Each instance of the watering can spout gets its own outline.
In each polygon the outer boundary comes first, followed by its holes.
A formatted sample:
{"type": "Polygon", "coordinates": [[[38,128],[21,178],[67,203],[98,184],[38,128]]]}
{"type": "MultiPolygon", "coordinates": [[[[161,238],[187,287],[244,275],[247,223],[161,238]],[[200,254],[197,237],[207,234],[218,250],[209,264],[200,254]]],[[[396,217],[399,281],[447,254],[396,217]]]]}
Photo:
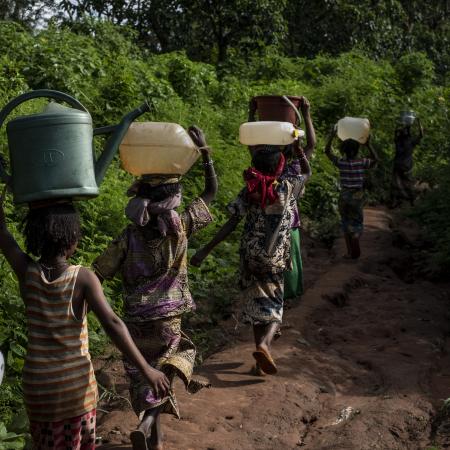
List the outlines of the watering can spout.
{"type": "Polygon", "coordinates": [[[105,145],[105,147],[102,153],[95,163],[95,178],[98,186],[100,185],[106,173],[107,169],[114,157],[117,151],[119,146],[133,121],[138,117],[146,112],[150,111],[150,107],[147,101],[137,108],[124,116],[119,124],[114,126],[110,126],[94,129],[94,135],[106,134],[110,134],[105,145]]]}

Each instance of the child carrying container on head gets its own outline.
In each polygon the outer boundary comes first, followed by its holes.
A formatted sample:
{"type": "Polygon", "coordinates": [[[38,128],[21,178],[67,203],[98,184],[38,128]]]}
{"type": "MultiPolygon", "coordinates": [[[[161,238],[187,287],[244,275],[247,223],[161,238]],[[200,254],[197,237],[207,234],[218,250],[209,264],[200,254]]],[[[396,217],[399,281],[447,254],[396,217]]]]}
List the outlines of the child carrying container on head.
{"type": "Polygon", "coordinates": [[[341,144],[341,152],[344,156],[340,158],[333,154],[332,143],[337,131],[337,127],[333,126],[325,148],[325,153],[334,165],[339,169],[340,181],[339,211],[341,218],[341,224],[344,234],[347,251],[346,258],[356,259],[360,257],[360,238],[363,231],[363,209],[365,201],[364,190],[364,180],[366,171],[376,166],[379,159],[374,149],[370,143],[370,135],[365,144],[369,150],[371,158],[362,158],[358,156],[360,147],[360,143],[353,139],[346,139],[341,144]]]}
{"type": "Polygon", "coordinates": [[[404,199],[409,201],[412,206],[415,200],[413,169],[413,155],[415,147],[420,143],[424,135],[423,128],[419,118],[415,118],[418,128],[418,135],[413,135],[411,128],[413,124],[401,124],[396,128],[394,137],[395,147],[395,154],[393,164],[393,171],[391,189],[391,207],[399,206],[404,199]]]}
{"type": "Polygon", "coordinates": [[[135,366],[141,375],[161,398],[168,392],[169,381],[163,373],[149,366],[135,345],[125,325],[112,310],[105,298],[99,281],[93,272],[86,268],[70,264],[69,259],[75,251],[80,237],[80,224],[78,212],[68,200],[55,203],[33,203],[24,222],[24,233],[27,252],[37,257],[38,261],[23,252],[7,228],[3,208],[0,204],[0,249],[16,274],[25,306],[28,340],[28,344],[23,371],[23,388],[25,404],[29,419],[34,448],[60,450],[95,449],[97,387],[88,347],[87,311],[92,309],[114,343],[135,366]]]}
{"type": "Polygon", "coordinates": [[[271,354],[272,341],[282,321],[283,311],[283,274],[290,264],[291,224],[294,212],[292,198],[297,198],[304,184],[311,173],[309,164],[302,150],[298,148],[297,153],[302,169],[302,174],[286,175],[282,181],[280,177],[285,168],[285,158],[279,146],[260,145],[255,148],[252,159],[252,166],[243,173],[246,185],[235,199],[228,206],[231,217],[208,244],[197,252],[191,260],[192,264],[198,266],[214,247],[227,237],[244,217],[245,221],[240,247],[240,278],[241,296],[244,302],[242,319],[253,326],[256,349],[253,355],[263,373],[274,374],[278,371],[271,354]]]}
{"type": "Polygon", "coordinates": [[[179,412],[172,386],[176,374],[181,378],[189,392],[194,393],[205,385],[191,378],[195,360],[196,351],[193,343],[181,330],[182,315],[194,309],[194,303],[189,289],[187,267],[187,252],[188,238],[213,221],[207,206],[215,197],[217,190],[217,180],[203,132],[198,127],[190,127],[189,134],[202,153],[205,172],[205,188],[202,194],[188,205],[181,214],[176,211],[182,200],[181,186],[178,177],[161,176],[145,176],[132,185],[130,192],[133,196],[126,209],[126,215],[132,222],[108,247],[94,262],[95,271],[101,279],[111,279],[119,272],[123,281],[125,322],[136,344],[150,365],[164,372],[170,380],[170,392],[168,396],[158,395],[138,370],[133,360],[126,358],[124,364],[130,383],[131,405],[141,421],[137,430],[130,435],[134,449],[162,448],[159,413],[170,413],[179,418],[179,412]]]}

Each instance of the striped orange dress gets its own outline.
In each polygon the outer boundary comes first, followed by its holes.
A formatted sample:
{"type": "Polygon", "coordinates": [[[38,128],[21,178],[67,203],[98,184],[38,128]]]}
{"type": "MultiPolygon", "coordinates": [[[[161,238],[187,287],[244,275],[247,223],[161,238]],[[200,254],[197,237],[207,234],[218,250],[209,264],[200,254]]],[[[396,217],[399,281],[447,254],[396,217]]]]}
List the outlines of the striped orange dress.
{"type": "Polygon", "coordinates": [[[30,263],[22,291],[22,295],[25,303],[28,332],[28,346],[23,373],[23,387],[26,407],[30,422],[58,422],[84,415],[95,409],[98,397],[97,387],[88,347],[88,334],[86,313],[81,320],[75,317],[72,306],[72,298],[76,281],[80,266],[70,266],[55,281],[47,281],[38,263],[30,263]]]}

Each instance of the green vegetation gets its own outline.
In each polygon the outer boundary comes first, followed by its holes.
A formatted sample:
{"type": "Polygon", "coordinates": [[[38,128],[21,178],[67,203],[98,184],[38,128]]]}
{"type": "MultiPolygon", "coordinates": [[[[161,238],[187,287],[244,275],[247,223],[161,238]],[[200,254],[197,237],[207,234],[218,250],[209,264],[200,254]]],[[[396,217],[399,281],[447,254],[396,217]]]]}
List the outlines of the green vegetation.
{"type": "MultiPolygon", "coordinates": [[[[318,147],[313,159],[313,175],[301,207],[309,232],[331,243],[337,229],[337,174],[321,152],[330,125],[344,115],[369,117],[373,127],[373,142],[384,161],[369,180],[370,195],[374,201],[386,199],[388,192],[395,120],[401,110],[412,107],[422,119],[426,135],[417,152],[416,175],[428,183],[432,189],[417,206],[416,215],[428,228],[430,237],[437,247],[436,261],[444,265],[450,261],[450,233],[447,225],[450,219],[450,184],[447,179],[450,155],[448,141],[450,122],[448,111],[449,87],[442,84],[444,67],[443,58],[431,60],[424,52],[412,51],[396,58],[376,59],[363,48],[351,50],[352,44],[334,56],[304,52],[311,58],[282,55],[278,41],[260,42],[258,52],[253,53],[250,46],[244,58],[234,45],[242,49],[243,36],[228,45],[225,59],[216,66],[218,46],[206,47],[190,58],[182,47],[168,53],[151,53],[137,38],[137,34],[109,23],[86,20],[68,28],[54,24],[37,32],[15,22],[0,22],[0,106],[19,94],[32,89],[49,88],[67,92],[79,99],[90,111],[97,126],[116,123],[121,116],[147,98],[154,108],[143,120],[173,121],[186,126],[194,123],[202,127],[212,148],[220,183],[219,195],[212,208],[216,222],[191,243],[190,253],[209,239],[226,218],[225,205],[240,190],[242,170],[250,163],[247,149],[238,144],[238,127],[247,118],[247,102],[254,94],[279,93],[306,95],[311,101],[313,118],[318,134],[318,147]],[[434,68],[439,65],[439,78],[434,68]],[[200,57],[209,53],[210,58],[200,57]]],[[[23,443],[23,416],[20,383],[20,376],[26,344],[23,310],[15,279],[5,261],[0,259],[0,347],[7,360],[7,376],[0,391],[0,448],[19,448],[23,443]],[[17,434],[7,436],[5,428],[17,434]]],[[[191,269],[191,285],[200,310],[188,323],[202,349],[208,345],[207,330],[220,319],[231,314],[231,302],[235,292],[239,233],[235,233],[233,240],[220,246],[200,269],[191,269]]],[[[121,170],[117,159],[109,170],[97,199],[80,204],[83,220],[84,237],[77,255],[77,263],[88,265],[126,224],[123,210],[127,199],[124,193],[133,179],[121,170]]],[[[202,168],[198,165],[184,178],[185,197],[190,200],[203,189],[202,168]]],[[[20,240],[20,220],[25,210],[13,208],[8,197],[6,207],[9,224],[16,237],[20,240]]],[[[95,318],[90,318],[92,352],[100,353],[106,341],[95,318]]],[[[120,282],[105,285],[105,292],[117,311],[121,309],[120,282]]],[[[41,105],[36,100],[21,107],[17,114],[29,113],[41,105]]],[[[1,148],[7,148],[4,130],[0,137],[1,148]]]]}

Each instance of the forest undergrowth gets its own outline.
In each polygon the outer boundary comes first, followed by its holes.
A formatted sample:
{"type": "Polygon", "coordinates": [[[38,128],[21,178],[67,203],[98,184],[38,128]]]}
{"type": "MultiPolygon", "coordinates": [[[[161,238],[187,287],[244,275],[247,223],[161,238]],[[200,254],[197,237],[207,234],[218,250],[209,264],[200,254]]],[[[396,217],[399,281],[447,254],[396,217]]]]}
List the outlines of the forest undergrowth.
{"type": "MultiPolygon", "coordinates": [[[[242,185],[242,172],[249,164],[248,150],[238,143],[238,126],[247,119],[248,100],[256,94],[280,94],[305,95],[311,102],[311,112],[319,140],[312,162],[313,175],[300,204],[306,230],[313,238],[320,239],[330,245],[338,232],[337,201],[338,193],[337,174],[322,152],[329,127],[343,116],[369,117],[372,127],[373,143],[383,160],[368,180],[369,202],[386,202],[389,192],[394,129],[400,111],[411,108],[421,117],[425,130],[425,137],[416,152],[415,176],[427,187],[414,209],[407,212],[423,225],[430,243],[437,278],[448,271],[450,260],[450,213],[448,172],[450,159],[448,102],[450,90],[445,77],[436,75],[433,63],[424,53],[412,52],[394,61],[372,59],[359,49],[336,56],[319,55],[312,59],[284,57],[268,46],[264,54],[245,59],[232,58],[218,69],[212,65],[190,60],[183,51],[157,55],[142,49],[118,29],[108,23],[98,23],[92,34],[75,33],[66,28],[51,27],[33,33],[12,22],[2,22],[0,28],[0,103],[4,105],[14,97],[28,90],[46,88],[60,90],[78,98],[89,110],[96,126],[113,124],[144,100],[149,101],[153,110],[140,120],[176,122],[186,127],[194,123],[203,128],[211,147],[220,185],[218,197],[211,208],[216,222],[190,242],[190,255],[208,240],[226,219],[225,206],[238,192],[242,185]]],[[[13,274],[3,258],[0,262],[0,347],[7,360],[7,373],[0,394],[0,448],[23,448],[27,424],[23,408],[20,377],[27,342],[24,321],[24,310],[13,274]]],[[[199,308],[188,324],[201,353],[208,349],[210,331],[217,322],[231,316],[231,302],[235,294],[239,231],[235,232],[231,240],[219,246],[200,269],[190,268],[190,283],[199,308]]],[[[126,191],[133,178],[124,172],[117,158],[109,169],[98,198],[79,204],[83,220],[83,239],[73,262],[88,265],[126,224],[123,211],[127,200],[126,191]]],[[[202,169],[199,163],[183,179],[185,202],[195,197],[203,187],[202,169]]],[[[90,347],[94,355],[102,353],[108,341],[95,318],[90,316],[90,347]]],[[[18,240],[25,207],[13,207],[9,194],[5,203],[9,225],[18,240]]],[[[117,311],[121,310],[121,288],[118,280],[105,284],[105,294],[117,311]]],[[[19,108],[14,114],[37,112],[44,102],[32,101],[19,108]]],[[[0,139],[3,154],[8,154],[4,127],[0,139]]],[[[100,151],[102,143],[96,142],[96,152],[100,151]]]]}

